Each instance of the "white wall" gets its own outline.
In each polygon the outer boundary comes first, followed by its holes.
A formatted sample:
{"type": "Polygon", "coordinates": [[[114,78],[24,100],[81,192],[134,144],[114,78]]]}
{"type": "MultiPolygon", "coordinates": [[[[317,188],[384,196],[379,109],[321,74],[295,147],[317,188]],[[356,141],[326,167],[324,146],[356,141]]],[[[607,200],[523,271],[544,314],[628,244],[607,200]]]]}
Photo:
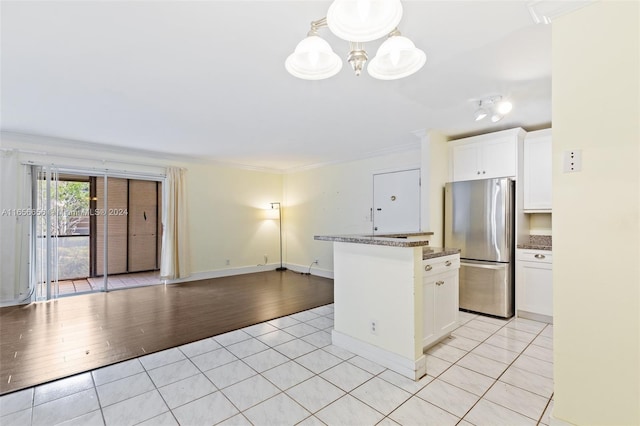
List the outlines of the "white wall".
{"type": "Polygon", "coordinates": [[[386,171],[420,168],[420,149],[414,150],[356,161],[337,164],[284,175],[284,206],[283,226],[286,242],[286,260],[288,264],[307,266],[317,258],[319,265],[313,267],[312,273],[316,273],[330,276],[333,269],[332,243],[312,240],[314,235],[359,234],[372,232],[371,210],[373,203],[373,174],[386,171]]]}
{"type": "Polygon", "coordinates": [[[554,376],[555,388],[553,417],[568,423],[582,425],[640,425],[640,86],[640,2],[600,1],[553,21],[553,190],[554,376]],[[562,155],[565,150],[582,149],[582,172],[562,173],[562,155]]]}
{"type": "MultiPolygon", "coordinates": [[[[278,222],[273,220],[265,220],[264,209],[270,208],[269,202],[281,201],[283,180],[282,174],[247,170],[202,162],[156,157],[152,154],[111,148],[100,149],[90,145],[52,138],[32,137],[3,133],[1,143],[2,149],[18,149],[31,152],[43,152],[55,154],[45,156],[32,153],[20,153],[21,160],[33,160],[58,163],[69,166],[106,168],[155,173],[162,172],[165,166],[178,166],[187,168],[191,249],[193,278],[199,278],[251,271],[264,261],[266,253],[272,270],[279,261],[278,222]],[[96,158],[96,162],[83,160],[74,157],[96,158]],[[151,166],[127,165],[125,163],[142,163],[151,166]],[[102,164],[101,159],[112,160],[102,164]],[[226,265],[227,258],[230,264],[226,265]]],[[[0,282],[0,288],[12,287],[12,283],[0,282]]],[[[2,181],[1,186],[13,184],[2,181]]]]}

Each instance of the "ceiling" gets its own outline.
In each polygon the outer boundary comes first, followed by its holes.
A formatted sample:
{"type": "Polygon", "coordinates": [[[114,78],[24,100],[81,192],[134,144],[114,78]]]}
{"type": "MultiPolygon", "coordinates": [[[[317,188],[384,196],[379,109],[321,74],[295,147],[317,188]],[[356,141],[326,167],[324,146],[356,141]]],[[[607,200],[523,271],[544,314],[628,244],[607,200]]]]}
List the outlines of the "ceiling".
{"type": "MultiPolygon", "coordinates": [[[[435,129],[449,136],[475,134],[519,126],[529,129],[547,127],[551,121],[551,25],[535,24],[524,1],[403,1],[404,14],[399,30],[427,54],[427,64],[415,75],[396,81],[373,80],[366,72],[356,78],[346,61],[339,75],[324,81],[304,81],[287,74],[283,62],[307,32],[311,21],[324,17],[331,1],[59,1],[1,1],[1,130],[194,157],[272,170],[292,170],[415,147],[418,143],[415,131],[435,129]],[[509,97],[514,105],[512,113],[499,123],[473,121],[474,99],[498,93],[509,97]]],[[[349,46],[325,28],[319,32],[344,59],[349,46]]],[[[365,44],[371,58],[381,41],[365,44]]]]}

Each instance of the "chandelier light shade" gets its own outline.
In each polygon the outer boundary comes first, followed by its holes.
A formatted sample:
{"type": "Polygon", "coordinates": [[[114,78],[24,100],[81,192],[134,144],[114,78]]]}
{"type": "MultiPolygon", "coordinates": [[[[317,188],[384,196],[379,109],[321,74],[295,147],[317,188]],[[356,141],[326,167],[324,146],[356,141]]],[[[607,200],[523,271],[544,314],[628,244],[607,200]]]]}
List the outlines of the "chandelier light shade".
{"type": "Polygon", "coordinates": [[[361,42],[367,42],[384,37],[397,27],[402,17],[403,10],[401,0],[334,0],[328,9],[327,22],[329,29],[338,37],[346,41],[361,42]]]}
{"type": "Polygon", "coordinates": [[[402,35],[396,30],[379,48],[375,56],[368,66],[367,71],[372,77],[383,80],[393,80],[406,77],[416,72],[423,67],[426,61],[426,56],[424,52],[416,47],[412,41],[402,35]]]}
{"type": "Polygon", "coordinates": [[[376,79],[393,80],[409,76],[421,69],[426,61],[426,54],[416,47],[412,41],[400,34],[397,27],[402,18],[403,10],[401,0],[334,0],[330,6],[326,17],[311,22],[311,28],[306,38],[297,45],[295,51],[285,60],[285,67],[290,74],[301,79],[312,80],[326,79],[338,73],[342,67],[342,61],[333,51],[329,44],[318,36],[318,30],[327,26],[336,36],[349,42],[350,49],[347,59],[356,76],[362,74],[369,57],[362,43],[388,36],[379,48],[376,55],[369,63],[367,67],[368,74],[376,79]]]}
{"type": "Polygon", "coordinates": [[[342,66],[342,61],[338,55],[334,53],[328,42],[316,35],[310,35],[298,43],[293,54],[289,55],[285,62],[285,67],[289,73],[299,78],[309,80],[316,80],[325,79],[333,76],[341,70],[342,66]]]}

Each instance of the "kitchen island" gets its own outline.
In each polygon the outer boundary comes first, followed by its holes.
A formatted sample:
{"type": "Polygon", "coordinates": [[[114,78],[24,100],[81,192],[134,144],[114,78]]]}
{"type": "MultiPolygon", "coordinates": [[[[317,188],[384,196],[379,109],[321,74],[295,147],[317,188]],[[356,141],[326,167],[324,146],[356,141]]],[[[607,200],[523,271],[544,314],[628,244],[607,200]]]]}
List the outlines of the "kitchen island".
{"type": "Polygon", "coordinates": [[[332,332],[332,343],[386,367],[404,376],[417,380],[428,372],[423,349],[445,338],[457,326],[459,250],[429,247],[428,237],[433,233],[394,235],[353,235],[315,236],[315,240],[332,241],[334,245],[334,328],[332,332]]]}

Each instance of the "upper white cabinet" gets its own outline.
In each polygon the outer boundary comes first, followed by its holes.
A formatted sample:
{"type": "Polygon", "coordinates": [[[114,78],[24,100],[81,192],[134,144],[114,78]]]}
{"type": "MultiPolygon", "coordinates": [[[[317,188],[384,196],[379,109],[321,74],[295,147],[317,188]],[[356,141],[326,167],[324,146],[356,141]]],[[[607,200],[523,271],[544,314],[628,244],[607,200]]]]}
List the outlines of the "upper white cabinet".
{"type": "Polygon", "coordinates": [[[516,128],[457,140],[450,142],[450,170],[452,170],[452,181],[474,180],[501,177],[515,177],[517,172],[518,158],[518,148],[525,134],[524,129],[516,128]]]}
{"type": "Polygon", "coordinates": [[[524,196],[524,211],[545,211],[550,212],[552,208],[552,134],[551,129],[546,129],[538,131],[527,133],[524,143],[524,168],[523,172],[524,196]]]}

